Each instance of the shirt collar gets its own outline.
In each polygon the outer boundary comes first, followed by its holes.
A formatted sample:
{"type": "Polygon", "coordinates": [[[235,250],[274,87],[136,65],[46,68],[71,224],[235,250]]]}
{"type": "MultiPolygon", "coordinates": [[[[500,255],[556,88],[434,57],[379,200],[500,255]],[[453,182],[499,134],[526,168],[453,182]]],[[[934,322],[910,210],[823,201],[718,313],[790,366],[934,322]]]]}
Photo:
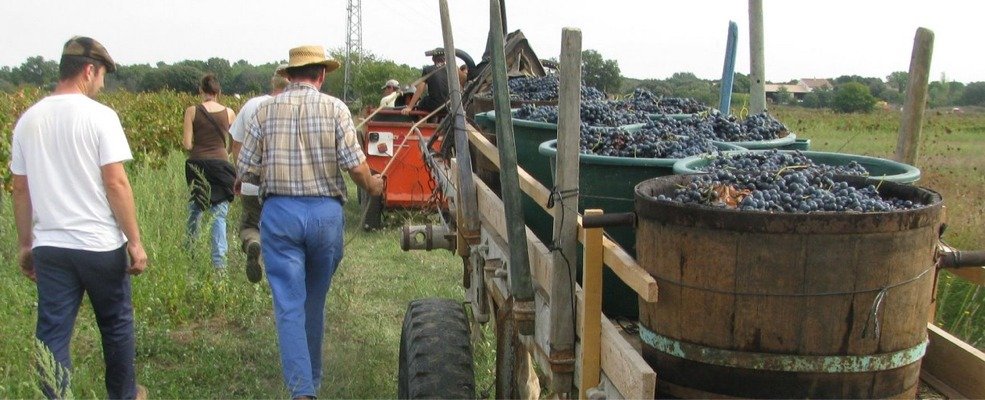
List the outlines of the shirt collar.
{"type": "Polygon", "coordinates": [[[294,90],[308,89],[318,91],[318,89],[313,84],[306,82],[300,82],[296,83],[292,82],[285,89],[285,91],[294,90]]]}

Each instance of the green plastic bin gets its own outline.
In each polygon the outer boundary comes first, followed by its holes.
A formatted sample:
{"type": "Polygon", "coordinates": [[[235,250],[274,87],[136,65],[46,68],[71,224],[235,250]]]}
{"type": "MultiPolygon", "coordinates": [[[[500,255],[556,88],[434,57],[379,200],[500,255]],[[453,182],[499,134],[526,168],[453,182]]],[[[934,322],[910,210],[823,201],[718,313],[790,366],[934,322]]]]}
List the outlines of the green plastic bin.
{"type": "MultiPolygon", "coordinates": [[[[594,208],[602,209],[607,213],[634,212],[635,186],[640,182],[659,176],[672,175],[674,171],[673,167],[680,159],[654,158],[630,158],[579,154],[579,212],[594,208]]],[[[609,269],[604,269],[603,280],[603,312],[610,317],[638,317],[638,298],[634,291],[625,284],[609,269]]],[[[553,218],[539,207],[534,211],[524,210],[528,226],[546,243],[550,243],[553,226],[553,218]]],[[[630,227],[605,228],[611,238],[631,255],[636,256],[636,239],[635,230],[630,227]]],[[[539,153],[549,164],[549,171],[553,172],[557,153],[555,138],[539,145],[539,153]]],[[[720,151],[746,151],[740,147],[725,143],[714,143],[720,151]]]]}
{"type": "Polygon", "coordinates": [[[779,150],[798,150],[803,151],[810,150],[811,143],[810,139],[802,138],[797,138],[794,142],[777,148],[779,150]]]}
{"type": "MultiPolygon", "coordinates": [[[[557,124],[525,120],[513,118],[513,125],[514,139],[518,166],[532,175],[535,179],[549,187],[551,180],[551,169],[546,157],[541,157],[538,151],[538,146],[545,141],[557,138],[557,124]]],[[[495,110],[477,114],[474,119],[477,126],[484,131],[491,134],[495,134],[496,119],[495,110]]]]}
{"type": "Polygon", "coordinates": [[[739,141],[723,142],[750,150],[759,150],[778,149],[786,146],[793,145],[796,141],[796,134],[790,132],[787,136],[777,139],[757,141],[739,141]]]}
{"type": "MultiPolygon", "coordinates": [[[[892,182],[908,184],[918,181],[921,175],[920,170],[914,166],[886,159],[866,156],[842,153],[809,151],[799,152],[819,165],[842,166],[854,161],[859,163],[869,171],[869,177],[892,182]]],[[[691,174],[704,173],[703,168],[709,164],[715,155],[700,155],[679,160],[673,167],[674,174],[691,174]]],[[[792,150],[779,150],[783,152],[792,152],[792,150]]]]}

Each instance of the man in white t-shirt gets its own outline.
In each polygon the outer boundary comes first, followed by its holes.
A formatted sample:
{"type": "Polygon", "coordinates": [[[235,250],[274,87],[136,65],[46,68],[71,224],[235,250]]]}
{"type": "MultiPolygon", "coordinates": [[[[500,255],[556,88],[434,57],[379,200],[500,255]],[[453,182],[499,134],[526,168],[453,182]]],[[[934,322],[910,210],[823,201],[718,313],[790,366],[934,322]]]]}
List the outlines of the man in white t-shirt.
{"type": "Polygon", "coordinates": [[[123,165],[132,155],[117,113],[92,99],[103,87],[105,74],[115,71],[116,65],[103,46],[91,38],[74,37],[65,44],[59,66],[60,81],[51,95],[40,100],[21,115],[13,131],[10,169],[12,174],[14,211],[19,247],[18,259],[21,272],[37,284],[38,297],[36,337],[49,349],[60,366],[56,371],[41,370],[42,377],[52,373],[59,382],[41,382],[45,395],[50,398],[63,398],[66,392],[71,361],[69,347],[75,320],[84,294],[88,294],[100,330],[106,370],[106,390],[109,398],[146,398],[146,389],[136,384],[135,367],[135,342],[130,275],[138,275],[145,269],[148,260],[140,238],[132,190],[123,165]]]}
{"type": "Polygon", "coordinates": [[[391,108],[395,106],[396,99],[400,96],[401,92],[399,87],[399,83],[397,80],[391,79],[386,82],[382,89],[384,95],[381,99],[379,104],[379,108],[391,108]]]}
{"type": "MultiPolygon", "coordinates": [[[[239,233],[242,245],[241,249],[247,254],[246,271],[247,278],[250,282],[257,283],[262,279],[262,259],[260,255],[260,240],[259,225],[261,208],[258,193],[258,186],[243,182],[241,190],[243,209],[240,224],[239,233]]],[[[283,72],[286,68],[286,64],[279,65],[271,79],[271,93],[249,99],[242,107],[230,128],[230,133],[233,140],[232,145],[232,152],[234,163],[238,160],[239,153],[245,136],[246,129],[260,104],[281,93],[289,83],[283,72]]]]}

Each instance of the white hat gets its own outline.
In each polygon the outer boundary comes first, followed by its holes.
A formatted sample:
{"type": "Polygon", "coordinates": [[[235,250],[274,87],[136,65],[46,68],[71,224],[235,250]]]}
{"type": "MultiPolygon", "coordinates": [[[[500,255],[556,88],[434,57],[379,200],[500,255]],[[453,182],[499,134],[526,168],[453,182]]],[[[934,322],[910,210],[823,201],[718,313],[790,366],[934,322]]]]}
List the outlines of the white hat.
{"type": "Polygon", "coordinates": [[[392,87],[396,89],[399,89],[399,83],[396,79],[391,79],[386,82],[386,84],[380,89],[384,89],[388,87],[392,87]]]}

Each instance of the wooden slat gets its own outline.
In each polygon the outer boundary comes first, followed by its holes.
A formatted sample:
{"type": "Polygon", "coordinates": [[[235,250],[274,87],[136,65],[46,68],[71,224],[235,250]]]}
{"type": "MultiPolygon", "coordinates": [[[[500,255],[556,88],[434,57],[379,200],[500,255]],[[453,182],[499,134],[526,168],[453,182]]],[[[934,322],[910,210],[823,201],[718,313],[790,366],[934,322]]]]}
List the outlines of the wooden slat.
{"type": "MultiPolygon", "coordinates": [[[[603,237],[604,252],[603,261],[620,279],[633,289],[645,302],[657,302],[658,288],[656,282],[628,253],[607,237],[603,237]]],[[[545,209],[550,195],[548,189],[537,181],[523,169],[518,167],[521,189],[545,209]]],[[[496,147],[470,125],[469,130],[470,141],[477,149],[495,165],[499,167],[499,159],[496,147]]],[[[580,215],[578,219],[579,231],[579,240],[584,241],[581,219],[580,215]]]]}
{"type": "MultiPolygon", "coordinates": [[[[582,398],[586,398],[586,391],[599,385],[600,369],[601,312],[602,298],[602,231],[600,227],[593,229],[586,229],[583,262],[583,303],[580,334],[582,351],[580,381],[579,387],[582,398]]],[[[602,210],[592,209],[585,212],[585,216],[595,216],[602,215],[602,210]]]]}
{"type": "Polygon", "coordinates": [[[921,375],[928,375],[935,379],[924,379],[929,383],[933,383],[934,380],[942,382],[948,387],[940,388],[942,392],[951,389],[958,392],[963,398],[978,399],[985,398],[985,353],[953,336],[942,329],[932,324],[927,324],[929,343],[926,354],[923,359],[921,375]]]}
{"type": "MultiPolygon", "coordinates": [[[[535,289],[550,293],[552,282],[550,278],[553,270],[551,254],[545,245],[537,239],[531,230],[527,227],[526,232],[529,263],[533,282],[535,289]]],[[[490,228],[496,234],[505,241],[506,237],[507,227],[505,219],[495,218],[505,212],[502,202],[486,184],[480,180],[476,180],[477,201],[483,226],[490,228]]]]}
{"type": "MultiPolygon", "coordinates": [[[[655,398],[657,378],[656,372],[652,368],[643,358],[639,351],[621,335],[619,329],[603,314],[601,320],[601,367],[604,374],[608,377],[625,399],[650,399],[655,398]]],[[[576,293],[579,313],[583,310],[584,293],[579,285],[576,293]]],[[[579,317],[579,324],[584,320],[579,317]]]]}
{"type": "MultiPolygon", "coordinates": [[[[619,334],[618,329],[603,315],[601,319],[601,368],[626,398],[653,398],[655,393],[656,375],[637,350],[619,334]]],[[[541,294],[548,293],[551,284],[547,278],[551,272],[550,254],[542,243],[528,231],[528,246],[532,277],[541,294]]],[[[503,212],[502,203],[492,190],[480,181],[477,181],[477,198],[481,215],[493,216],[503,212]]],[[[501,279],[489,279],[486,283],[496,304],[503,304],[507,290],[501,279]]],[[[550,365],[546,355],[532,337],[521,336],[535,360],[542,366],[550,365]]],[[[505,231],[505,222],[490,217],[488,221],[483,218],[483,227],[502,238],[505,231]]],[[[583,310],[580,284],[577,288],[577,314],[583,310]]],[[[538,320],[548,317],[537,315],[538,320]]],[[[549,312],[550,306],[542,309],[549,312]]],[[[538,314],[543,310],[538,307],[538,314]]]]}

